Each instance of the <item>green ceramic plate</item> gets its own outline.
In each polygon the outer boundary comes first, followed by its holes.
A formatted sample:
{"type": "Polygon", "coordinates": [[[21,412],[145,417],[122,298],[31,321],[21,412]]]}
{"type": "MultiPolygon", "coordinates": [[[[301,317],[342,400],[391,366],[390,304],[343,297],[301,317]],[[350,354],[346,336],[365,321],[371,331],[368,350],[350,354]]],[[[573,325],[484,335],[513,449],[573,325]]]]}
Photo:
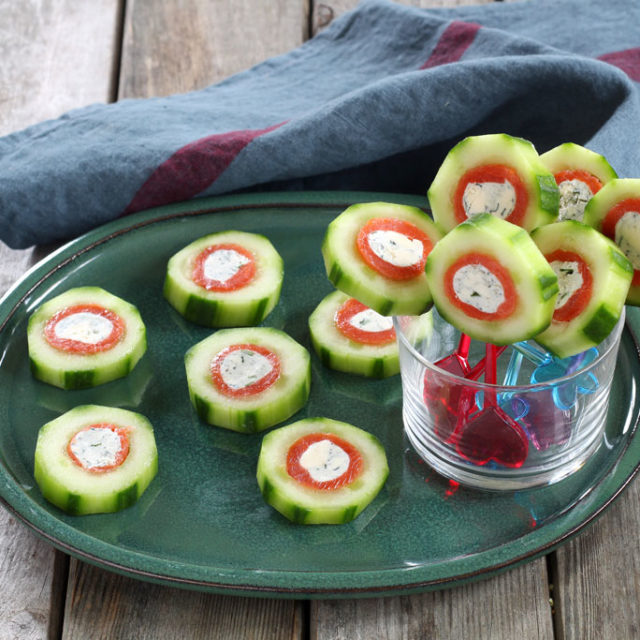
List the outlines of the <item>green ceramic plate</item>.
{"type": "Polygon", "coordinates": [[[619,494],[638,470],[640,455],[636,386],[640,378],[640,363],[632,330],[640,325],[640,313],[631,308],[621,348],[605,442],[593,460],[571,478],[549,488],[498,494],[464,489],[435,475],[411,450],[403,435],[400,379],[366,380],[325,370],[314,354],[312,390],[309,404],[290,420],[321,415],[349,422],[373,431],[385,445],[391,466],[387,486],[358,518],[348,525],[307,527],[292,525],[263,502],[254,475],[262,435],[241,435],[200,423],[188,400],[182,354],[210,331],[187,323],[161,297],[166,259],[193,239],[229,227],[268,235],[285,260],[285,279],[280,303],[264,323],[283,329],[308,348],[307,318],[319,300],[331,290],[322,265],[320,245],[327,223],[352,202],[381,199],[424,205],[423,199],[363,193],[304,193],[237,196],[193,201],[123,218],[70,243],[31,270],[0,302],[0,492],[5,505],[34,531],[65,552],[111,570],[160,583],[219,592],[283,597],[347,597],[404,593],[444,587],[487,576],[547,552],[592,522],[619,494]],[[45,502],[34,483],[32,460],[38,427],[78,403],[108,404],[134,409],[148,416],[155,428],[161,466],[157,477],[137,504],[117,514],[71,517],[45,502]],[[149,350],[133,373],[127,378],[87,391],[62,391],[34,380],[29,373],[26,339],[27,318],[38,304],[72,286],[99,285],[137,305],[148,328],[149,350]]]}

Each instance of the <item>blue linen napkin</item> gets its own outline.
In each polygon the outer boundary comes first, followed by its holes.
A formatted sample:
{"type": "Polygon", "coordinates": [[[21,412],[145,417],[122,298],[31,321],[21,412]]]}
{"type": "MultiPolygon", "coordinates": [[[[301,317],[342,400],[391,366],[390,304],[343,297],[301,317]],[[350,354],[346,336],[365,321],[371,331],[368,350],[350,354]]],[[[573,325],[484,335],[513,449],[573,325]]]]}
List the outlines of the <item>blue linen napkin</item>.
{"type": "Polygon", "coordinates": [[[541,153],[561,142],[574,141],[604,154],[621,176],[640,177],[640,1],[628,0],[532,0],[426,11],[382,0],[366,0],[303,46],[205,89],[181,95],[91,105],[0,139],[0,239],[15,249],[72,237],[124,214],[191,198],[246,190],[337,189],[424,193],[446,153],[462,136],[501,131],[531,139],[541,153]]]}

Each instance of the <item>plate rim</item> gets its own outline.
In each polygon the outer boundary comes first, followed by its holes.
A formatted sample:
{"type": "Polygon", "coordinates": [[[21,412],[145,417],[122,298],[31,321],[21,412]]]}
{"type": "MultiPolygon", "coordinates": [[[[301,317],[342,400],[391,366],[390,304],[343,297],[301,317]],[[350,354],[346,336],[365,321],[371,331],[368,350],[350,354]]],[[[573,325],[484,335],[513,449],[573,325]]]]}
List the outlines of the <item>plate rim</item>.
{"type": "MultiPolygon", "coordinates": [[[[521,553],[510,552],[512,547],[532,538],[532,534],[457,561],[474,565],[477,558],[496,555],[505,557],[496,562],[482,563],[471,570],[433,578],[423,575],[429,572],[429,565],[373,570],[338,572],[294,572],[283,570],[261,570],[261,577],[272,574],[281,578],[269,584],[257,584],[256,570],[214,569],[220,579],[203,579],[142,568],[139,564],[116,561],[113,554],[100,555],[71,540],[75,536],[100,548],[114,549],[128,559],[140,557],[149,558],[156,566],[169,564],[186,569],[190,565],[119,548],[66,524],[35,503],[12,481],[12,474],[0,460],[0,504],[39,537],[65,553],[105,569],[131,577],[164,585],[219,593],[249,596],[293,598],[346,598],[401,595],[446,588],[489,577],[535,559],[552,551],[580,533],[598,518],[625,490],[640,470],[640,451],[633,455],[637,447],[639,416],[629,429],[627,440],[610,469],[591,490],[604,493],[586,516],[537,545],[524,545],[521,553]],[[67,536],[55,536],[40,525],[41,521],[50,518],[67,530],[67,536]],[[288,586],[282,576],[306,579],[306,585],[288,586]],[[255,577],[247,581],[247,573],[255,577]],[[358,585],[353,584],[355,575],[358,585]]],[[[359,202],[390,201],[419,207],[427,211],[425,197],[405,194],[349,191],[295,191],[291,192],[260,192],[200,198],[153,208],[111,221],[67,242],[35,264],[7,290],[0,300],[0,334],[29,295],[49,277],[76,257],[116,237],[152,224],[183,217],[270,207],[340,209],[359,202]]],[[[626,324],[640,359],[640,349],[629,313],[626,324]]],[[[570,515],[571,507],[552,521],[549,529],[557,530],[559,520],[570,515]]]]}

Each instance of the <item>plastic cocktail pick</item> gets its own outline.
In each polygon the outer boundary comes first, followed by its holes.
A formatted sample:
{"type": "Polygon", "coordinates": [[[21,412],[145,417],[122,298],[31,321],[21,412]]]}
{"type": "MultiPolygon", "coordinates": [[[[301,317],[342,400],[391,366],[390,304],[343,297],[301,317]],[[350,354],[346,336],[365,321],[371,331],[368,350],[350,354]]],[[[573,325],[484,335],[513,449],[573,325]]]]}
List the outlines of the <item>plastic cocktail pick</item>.
{"type": "MultiPolygon", "coordinates": [[[[503,466],[520,468],[526,459],[528,452],[528,440],[525,432],[515,419],[502,409],[498,400],[498,395],[496,389],[486,388],[483,395],[482,408],[476,411],[471,411],[476,405],[475,401],[460,402],[465,415],[458,416],[462,419],[456,445],[459,454],[474,464],[484,465],[492,461],[503,466]]],[[[495,345],[487,343],[484,370],[484,382],[489,385],[495,385],[497,381],[497,361],[501,349],[495,345]]],[[[475,396],[473,389],[467,389],[467,395],[475,396]]]]}

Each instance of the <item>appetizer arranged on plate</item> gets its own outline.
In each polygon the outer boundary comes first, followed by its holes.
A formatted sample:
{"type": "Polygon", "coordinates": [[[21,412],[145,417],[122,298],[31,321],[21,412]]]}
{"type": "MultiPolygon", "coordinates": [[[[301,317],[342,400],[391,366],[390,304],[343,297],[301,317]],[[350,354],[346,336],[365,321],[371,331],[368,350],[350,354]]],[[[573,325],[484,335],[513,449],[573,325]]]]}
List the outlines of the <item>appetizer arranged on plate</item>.
{"type": "Polygon", "coordinates": [[[171,257],[168,263],[164,287],[164,296],[173,307],[189,321],[208,327],[233,327],[257,325],[271,312],[279,300],[283,276],[283,260],[268,239],[261,235],[238,231],[223,231],[197,239],[171,257]]]}
{"type": "Polygon", "coordinates": [[[66,389],[76,389],[96,386],[127,375],[145,353],[147,346],[145,326],[136,307],[99,287],[78,287],[61,294],[39,306],[29,319],[27,335],[32,374],[41,381],[66,389]]]}
{"type": "Polygon", "coordinates": [[[155,477],[158,467],[158,457],[153,429],[148,420],[141,414],[122,409],[95,405],[83,405],[75,408],[42,426],[38,434],[34,462],[34,476],[43,496],[49,501],[70,514],[79,515],[115,512],[134,504],[155,477]]]}
{"type": "Polygon", "coordinates": [[[325,418],[309,418],[272,431],[264,437],[258,461],[257,474],[258,483],[265,501],[291,521],[302,524],[339,524],[351,521],[376,497],[386,481],[389,471],[386,455],[382,446],[375,436],[350,424],[325,418]]]}
{"type": "Polygon", "coordinates": [[[287,419],[305,405],[309,397],[311,380],[310,358],[308,351],[284,332],[273,328],[258,327],[219,330],[190,349],[185,356],[185,362],[190,399],[198,415],[207,423],[233,430],[247,433],[261,431],[287,419]]]}

